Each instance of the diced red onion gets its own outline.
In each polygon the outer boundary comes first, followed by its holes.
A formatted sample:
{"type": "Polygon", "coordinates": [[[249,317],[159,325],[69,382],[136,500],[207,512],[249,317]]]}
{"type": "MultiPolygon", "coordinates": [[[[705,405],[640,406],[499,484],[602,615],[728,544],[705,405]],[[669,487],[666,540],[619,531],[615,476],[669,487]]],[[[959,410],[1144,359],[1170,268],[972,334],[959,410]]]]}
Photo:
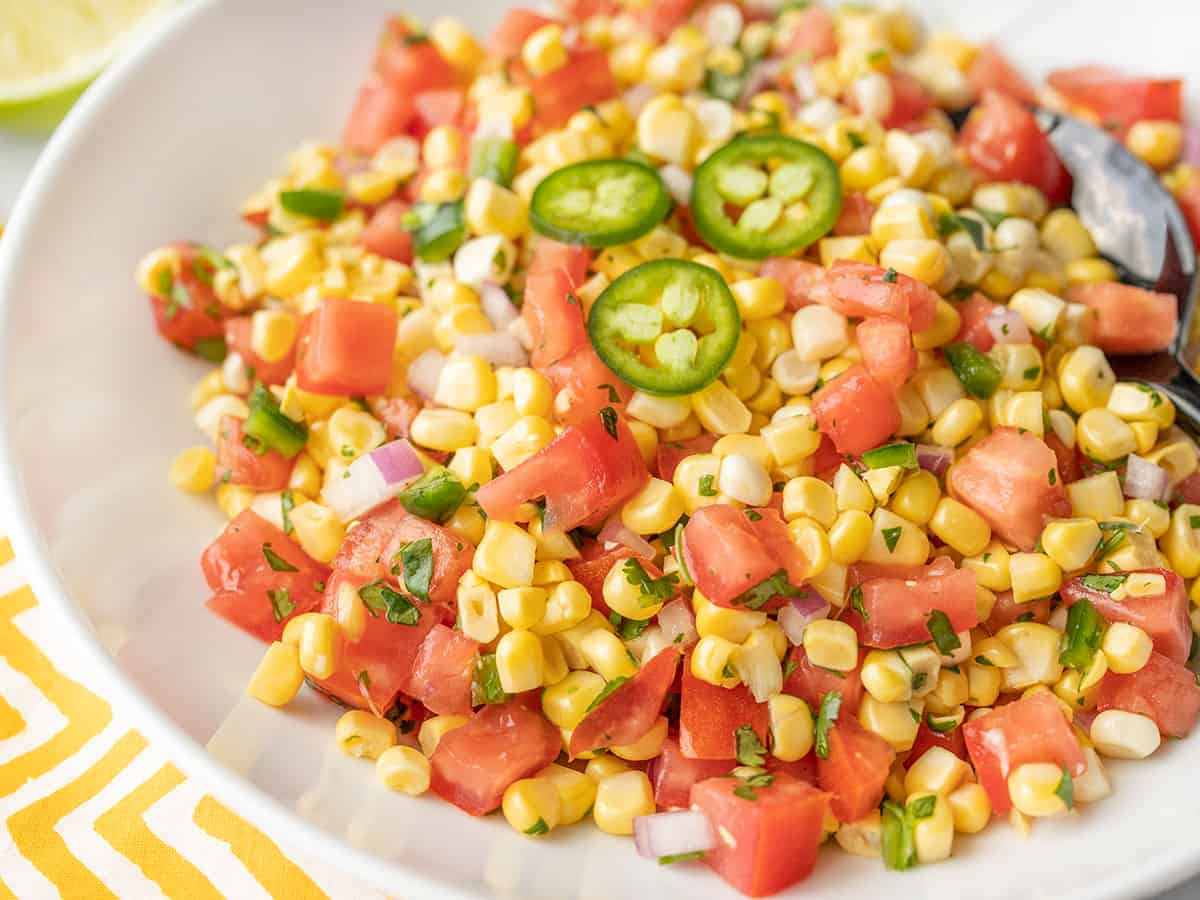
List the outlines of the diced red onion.
{"type": "Polygon", "coordinates": [[[781,608],[778,615],[778,621],[791,643],[798,646],[802,643],[804,632],[808,625],[815,621],[828,618],[831,608],[829,602],[813,591],[809,590],[802,596],[795,597],[789,604],[781,608]]]}
{"type": "Polygon", "coordinates": [[[1018,312],[1006,307],[995,307],[986,319],[987,327],[998,344],[1030,343],[1032,338],[1027,325],[1018,312]]]}
{"type": "Polygon", "coordinates": [[[645,107],[655,96],[657,92],[653,86],[644,82],[633,86],[624,93],[623,100],[631,115],[636,118],[645,107]]]}
{"type": "Polygon", "coordinates": [[[639,855],[652,859],[706,851],[715,846],[715,837],[707,817],[701,812],[690,810],[679,810],[634,817],[633,828],[636,849],[639,855]]]}
{"type": "Polygon", "coordinates": [[[597,540],[605,545],[621,545],[628,548],[641,558],[649,560],[655,556],[654,548],[640,536],[626,526],[622,521],[619,513],[609,517],[597,536],[597,540]]]}
{"type": "Polygon", "coordinates": [[[481,307],[485,315],[497,330],[504,329],[512,322],[520,317],[520,312],[512,302],[503,288],[493,283],[486,282],[481,286],[480,293],[481,307]]]}
{"type": "Polygon", "coordinates": [[[660,610],[657,616],[658,624],[668,642],[682,646],[689,646],[697,641],[699,636],[696,630],[694,617],[687,603],[682,599],[675,599],[665,604],[660,610]]]}
{"type": "Polygon", "coordinates": [[[746,80],[739,98],[739,102],[745,101],[773,85],[783,68],[783,60],[768,60],[759,63],[754,66],[746,80]]]}
{"type": "Polygon", "coordinates": [[[1185,129],[1184,136],[1184,142],[1183,159],[1185,162],[1195,166],[1200,166],[1200,126],[1193,126],[1185,129]]]}
{"type": "Polygon", "coordinates": [[[928,444],[918,444],[916,448],[916,456],[919,467],[929,471],[940,478],[954,461],[954,448],[928,444]]]}
{"type": "Polygon", "coordinates": [[[1123,490],[1125,495],[1130,498],[1153,500],[1162,500],[1166,498],[1169,485],[1169,473],[1161,467],[1135,454],[1130,454],[1127,460],[1123,490]]]}
{"type": "Polygon", "coordinates": [[[495,366],[523,367],[528,364],[528,354],[517,337],[507,331],[498,331],[489,333],[457,335],[454,340],[455,349],[461,353],[479,356],[495,366]]]}
{"type": "Polygon", "coordinates": [[[394,496],[398,489],[411,482],[423,473],[423,466],[407,440],[395,441],[353,461],[347,469],[345,477],[331,480],[323,489],[323,498],[343,522],[357,518],[394,496]]]}
{"type": "Polygon", "coordinates": [[[430,349],[420,354],[410,364],[407,371],[407,381],[409,386],[424,399],[428,401],[432,400],[436,392],[441,372],[445,364],[445,356],[437,350],[430,349]]]}
{"type": "Polygon", "coordinates": [[[688,172],[678,165],[670,164],[659,168],[659,174],[668,191],[678,205],[684,206],[689,205],[693,182],[692,177],[688,172]]]}
{"type": "Polygon", "coordinates": [[[1095,709],[1089,710],[1076,710],[1071,721],[1086,733],[1090,733],[1091,725],[1098,713],[1095,709]]]}

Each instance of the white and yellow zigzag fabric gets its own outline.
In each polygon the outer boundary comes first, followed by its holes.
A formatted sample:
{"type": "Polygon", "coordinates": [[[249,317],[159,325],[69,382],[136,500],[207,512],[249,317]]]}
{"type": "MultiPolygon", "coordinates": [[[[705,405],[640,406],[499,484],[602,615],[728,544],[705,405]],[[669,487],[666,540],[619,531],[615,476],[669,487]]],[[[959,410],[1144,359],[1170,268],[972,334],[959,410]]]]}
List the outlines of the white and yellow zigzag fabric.
{"type": "Polygon", "coordinates": [[[268,837],[210,797],[115,715],[107,702],[71,676],[71,664],[56,655],[49,619],[21,579],[9,540],[0,538],[0,900],[83,900],[163,898],[174,900],[267,900],[383,900],[383,895],[311,861],[301,866],[268,837]]]}

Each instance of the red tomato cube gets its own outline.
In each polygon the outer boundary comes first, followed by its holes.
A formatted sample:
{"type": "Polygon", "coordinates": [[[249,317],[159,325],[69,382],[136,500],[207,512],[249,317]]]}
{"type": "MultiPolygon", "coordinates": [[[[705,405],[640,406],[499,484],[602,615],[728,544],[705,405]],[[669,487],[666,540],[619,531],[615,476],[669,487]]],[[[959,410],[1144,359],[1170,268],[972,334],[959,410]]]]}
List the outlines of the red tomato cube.
{"type": "Polygon", "coordinates": [[[900,426],[900,414],[894,397],[891,392],[877,381],[863,365],[857,363],[817,391],[813,398],[813,409],[820,431],[830,438],[839,453],[858,455],[884,443],[900,426]]]}
{"type": "Polygon", "coordinates": [[[386,258],[409,264],[413,263],[413,234],[403,226],[411,205],[402,200],[391,200],[378,207],[371,216],[359,239],[367,251],[386,258]]]}
{"type": "Polygon", "coordinates": [[[534,245],[533,258],[527,272],[522,315],[529,329],[532,341],[531,364],[538,369],[559,361],[588,341],[582,306],[574,293],[584,281],[591,258],[591,251],[582,247],[564,244],[543,238],[534,245]]]}
{"type": "Polygon", "coordinates": [[[382,304],[326,297],[309,317],[298,343],[296,374],[298,386],[303,390],[323,395],[362,396],[384,393],[392,376],[392,359],[398,321],[397,312],[382,304]]]}
{"type": "Polygon", "coordinates": [[[857,326],[856,339],[862,352],[863,362],[871,376],[883,387],[894,393],[900,389],[917,368],[917,353],[912,341],[912,335],[908,327],[899,321],[881,317],[866,319],[857,326]]]}
{"type": "Polygon", "coordinates": [[[228,351],[238,353],[251,373],[251,379],[259,381],[266,385],[282,385],[292,372],[295,352],[294,345],[283,358],[270,363],[260,357],[254,350],[252,344],[252,315],[243,315],[229,318],[224,321],[226,343],[228,351]]]}
{"type": "Polygon", "coordinates": [[[221,417],[218,430],[216,477],[218,483],[245,486],[261,492],[281,490],[286,487],[293,467],[293,460],[287,458],[275,450],[259,451],[257,444],[247,445],[243,429],[243,420],[231,415],[221,417]]]}
{"type": "Polygon", "coordinates": [[[683,557],[696,589],[717,606],[734,607],[744,593],[783,571],[792,585],[799,586],[806,574],[805,562],[796,545],[790,541],[786,527],[776,511],[770,509],[742,510],[721,503],[698,509],[683,529],[683,557]]]}
{"type": "Polygon", "coordinates": [[[1101,125],[1122,135],[1135,122],[1146,119],[1164,119],[1179,122],[1182,115],[1182,81],[1178,79],[1151,79],[1127,76],[1115,69],[1100,65],[1087,65],[1053,72],[1048,77],[1049,86],[1071,104],[1082,108],[1093,114],[1101,125]]]}
{"type": "Polygon", "coordinates": [[[408,685],[407,693],[437,715],[470,715],[472,710],[472,680],[479,658],[479,644],[463,634],[438,623],[430,630],[418,648],[408,685]]]}
{"type": "Polygon", "coordinates": [[[362,84],[343,130],[342,142],[347,148],[364,155],[372,155],[391,139],[405,134],[413,120],[415,112],[411,96],[394,88],[379,76],[373,75],[362,84]]]}
{"type": "Polygon", "coordinates": [[[904,323],[914,332],[925,330],[933,324],[938,296],[930,287],[906,275],[874,265],[840,259],[828,270],[826,281],[828,292],[820,301],[826,303],[844,315],[857,318],[886,317],[904,323]]]}
{"type": "Polygon", "coordinates": [[[1130,285],[1112,282],[1073,285],[1067,292],[1068,300],[1089,306],[1095,313],[1094,327],[1091,342],[1106,352],[1117,354],[1151,353],[1169,349],[1174,339],[1178,324],[1178,301],[1174,295],[1149,291],[1130,285]]]}
{"type": "Polygon", "coordinates": [[[821,265],[804,260],[787,258],[769,258],[761,266],[760,273],[763,277],[775,279],[784,287],[787,299],[787,309],[792,310],[817,302],[825,283],[825,270],[821,265]]]}
{"type": "Polygon", "coordinates": [[[1150,636],[1157,652],[1180,664],[1186,663],[1192,643],[1192,631],[1189,618],[1190,606],[1184,583],[1178,574],[1166,569],[1148,569],[1141,572],[1163,575],[1166,585],[1165,591],[1160,595],[1137,597],[1128,596],[1116,601],[1107,591],[1087,588],[1080,577],[1069,579],[1063,586],[1061,595],[1068,607],[1084,597],[1088,598],[1102,615],[1111,622],[1125,622],[1139,627],[1150,636]]]}
{"type": "Polygon", "coordinates": [[[694,759],[683,754],[676,738],[668,737],[664,742],[658,756],[651,761],[646,772],[653,786],[656,806],[660,809],[687,808],[690,804],[690,795],[693,785],[706,779],[729,774],[734,764],[727,760],[704,760],[694,759]]]}
{"type": "Polygon", "coordinates": [[[988,89],[972,111],[960,134],[959,142],[970,164],[989,181],[1019,181],[1039,188],[1052,203],[1064,202],[1069,196],[1071,180],[1031,111],[1011,96],[988,89]]]}
{"type": "Polygon", "coordinates": [[[757,702],[744,685],[727,688],[710,684],[692,675],[689,655],[684,662],[679,723],[679,743],[682,753],[689,758],[731,760],[736,759],[735,732],[741,725],[749,725],[766,746],[769,724],[768,704],[757,702]]]}
{"type": "Polygon", "coordinates": [[[997,305],[981,293],[977,292],[957,306],[961,322],[960,330],[955,338],[955,342],[967,342],[980,351],[985,353],[992,349],[995,344],[995,338],[987,324],[987,320],[997,305]]]}
{"type": "Polygon", "coordinates": [[[893,648],[927,641],[932,637],[927,624],[934,610],[944,612],[956,632],[968,631],[979,623],[976,601],[976,577],[972,570],[955,568],[952,560],[940,558],[927,567],[919,567],[902,577],[873,577],[865,579],[858,587],[865,615],[852,607],[843,619],[857,631],[862,645],[879,648],[893,648]]]}
{"type": "Polygon", "coordinates": [[[884,794],[884,786],[897,752],[886,740],[862,727],[856,718],[848,712],[840,712],[837,721],[828,731],[828,757],[817,757],[818,780],[821,788],[832,793],[831,809],[840,821],[846,822],[858,820],[880,804],[884,794]]]}
{"type": "Polygon", "coordinates": [[[1154,720],[1162,734],[1173,737],[1183,737],[1190,733],[1200,715],[1200,690],[1196,675],[1179,663],[1156,651],[1143,668],[1134,673],[1122,675],[1109,671],[1102,680],[1096,695],[1096,707],[1098,711],[1117,709],[1146,716],[1154,720]]]}
{"type": "Polygon", "coordinates": [[[670,647],[661,651],[587,713],[573,731],[569,747],[569,754],[574,757],[591,750],[633,744],[646,735],[658,720],[674,681],[679,655],[677,648],[670,647]]]}
{"type": "Polygon", "coordinates": [[[1037,101],[1035,91],[1029,83],[1012,65],[1006,56],[995,43],[989,42],[980,48],[967,73],[969,83],[976,96],[982,96],[984,92],[991,90],[1006,94],[1026,105],[1033,106],[1037,101]]]}
{"type": "Polygon", "coordinates": [[[828,692],[837,691],[842,697],[841,709],[850,715],[857,715],[864,693],[861,677],[861,665],[868,651],[860,647],[858,664],[852,672],[840,673],[812,664],[802,646],[795,646],[790,653],[788,666],[793,662],[797,664],[784,680],[783,692],[802,698],[814,710],[818,709],[823,698],[828,692]]]}

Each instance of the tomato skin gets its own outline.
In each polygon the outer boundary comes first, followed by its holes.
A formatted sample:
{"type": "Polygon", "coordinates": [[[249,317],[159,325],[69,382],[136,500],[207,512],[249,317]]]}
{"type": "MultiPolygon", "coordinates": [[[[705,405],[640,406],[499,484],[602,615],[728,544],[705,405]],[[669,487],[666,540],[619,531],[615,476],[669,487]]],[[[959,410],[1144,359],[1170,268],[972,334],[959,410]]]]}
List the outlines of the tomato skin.
{"type": "Polygon", "coordinates": [[[1012,808],[1006,779],[1016,768],[1027,763],[1048,762],[1067,769],[1074,778],[1086,770],[1086,761],[1058,700],[1049,692],[1039,692],[995,708],[986,714],[969,720],[962,727],[965,743],[979,782],[988,793],[995,814],[1004,815],[1012,808]]]}
{"type": "Polygon", "coordinates": [[[392,376],[392,357],[398,320],[397,313],[386,305],[326,297],[309,317],[298,340],[296,368],[297,384],[302,390],[325,395],[355,396],[383,394],[392,376]]]}
{"type": "Polygon", "coordinates": [[[185,289],[189,301],[188,305],[175,305],[168,315],[169,302],[156,294],[149,297],[157,331],[165,339],[184,350],[194,351],[197,340],[217,338],[224,336],[223,318],[229,312],[217,299],[212,287],[212,266],[202,256],[197,244],[190,242],[173,242],[171,246],[179,255],[179,269],[173,278],[185,289]],[[208,273],[205,281],[197,276],[198,271],[208,273]]]}
{"type": "Polygon", "coordinates": [[[666,38],[676,27],[686,22],[698,0],[653,0],[637,13],[641,25],[660,38],[666,38]]]}
{"type": "Polygon", "coordinates": [[[838,259],[828,271],[826,278],[827,292],[818,294],[819,302],[825,303],[848,317],[869,317],[884,316],[904,323],[914,332],[925,330],[932,325],[938,296],[930,287],[908,276],[875,265],[838,259]]]}
{"type": "Polygon", "coordinates": [[[534,120],[536,128],[542,132],[560,127],[576,112],[586,106],[599,104],[617,95],[618,87],[610,68],[607,53],[604,49],[581,45],[569,51],[567,63],[558,69],[530,80],[528,85],[534,101],[534,120]]]}
{"type": "Polygon", "coordinates": [[[368,400],[371,411],[384,425],[390,438],[410,438],[411,424],[422,407],[420,402],[410,397],[373,397],[368,400]]]}
{"type": "Polygon", "coordinates": [[[967,73],[968,83],[977,97],[990,90],[1005,94],[1024,104],[1031,106],[1036,105],[1037,100],[1035,91],[1029,83],[1012,65],[1006,56],[994,42],[988,42],[980,48],[967,73]]]}
{"type": "Polygon", "coordinates": [[[688,456],[698,453],[708,453],[715,444],[716,440],[715,435],[705,432],[697,437],[682,441],[659,443],[656,452],[655,470],[659,478],[666,481],[672,481],[676,469],[679,463],[688,456]]]}
{"type": "Polygon", "coordinates": [[[1150,79],[1126,76],[1116,69],[1100,65],[1088,65],[1079,67],[1054,71],[1047,78],[1050,87],[1070,103],[1083,108],[1092,113],[1103,127],[1113,130],[1122,135],[1134,122],[1145,119],[1163,119],[1178,122],[1182,119],[1182,81],[1178,79],[1150,79]]]}
{"type": "Polygon", "coordinates": [[[413,120],[415,112],[411,97],[395,89],[376,74],[366,79],[360,88],[343,130],[342,145],[360,154],[370,156],[391,139],[405,134],[413,120]]]}
{"type": "Polygon", "coordinates": [[[838,720],[828,731],[828,758],[817,758],[818,780],[821,788],[832,795],[831,810],[839,820],[845,822],[858,820],[880,804],[884,794],[884,785],[897,753],[887,741],[866,729],[851,714],[839,712],[838,720]]]}
{"type": "Polygon", "coordinates": [[[1049,597],[1021,604],[1016,603],[1011,590],[996,592],[996,599],[989,617],[984,624],[987,631],[992,634],[1017,621],[1018,617],[1025,616],[1021,621],[1032,621],[1044,624],[1049,620],[1051,602],[1049,597]]]}
{"type": "Polygon", "coordinates": [[[687,808],[690,804],[690,793],[693,785],[706,779],[728,774],[734,764],[726,760],[697,760],[684,755],[676,738],[670,737],[664,740],[660,754],[651,761],[647,774],[653,786],[656,806],[660,809],[687,808]]]}
{"type": "Polygon", "coordinates": [[[683,529],[683,555],[689,572],[698,590],[713,604],[725,607],[734,607],[738,598],[746,591],[767,580],[782,568],[788,568],[787,562],[776,555],[777,547],[764,543],[761,529],[754,528],[770,518],[775,524],[783,525],[773,510],[755,512],[763,518],[753,523],[743,511],[725,504],[715,504],[698,509],[683,529]]]}
{"type": "Polygon", "coordinates": [[[1142,629],[1149,635],[1157,652],[1180,664],[1186,663],[1192,643],[1192,631],[1189,618],[1189,602],[1184,583],[1179,575],[1167,569],[1156,568],[1137,571],[1163,576],[1167,585],[1163,594],[1143,597],[1125,597],[1117,601],[1106,591],[1090,589],[1084,585],[1081,576],[1070,579],[1062,586],[1061,595],[1068,607],[1086,596],[1108,621],[1129,623],[1142,629]]]}
{"type": "Polygon", "coordinates": [[[788,309],[793,310],[817,302],[818,290],[825,286],[825,270],[821,265],[804,260],[785,258],[768,258],[761,267],[760,274],[764,277],[773,278],[782,284],[786,292],[788,309]]]}
{"type": "Polygon", "coordinates": [[[438,623],[429,632],[419,646],[407,687],[407,693],[437,715],[470,715],[472,710],[472,679],[479,657],[479,643],[461,633],[438,623]]]}
{"type": "Polygon", "coordinates": [[[894,393],[900,389],[917,368],[917,355],[909,328],[901,322],[885,318],[873,318],[862,321],[856,328],[856,339],[862,352],[864,365],[876,382],[894,393]]]}
{"type": "Polygon", "coordinates": [[[1046,518],[1052,516],[1069,516],[1071,508],[1057,469],[1057,456],[1043,441],[1031,433],[1021,433],[1011,428],[998,428],[968,451],[966,455],[950,468],[946,480],[950,495],[973,509],[987,521],[998,538],[1025,551],[1031,550],[1037,542],[1046,518]]]}
{"type": "Polygon", "coordinates": [[[1065,485],[1083,478],[1081,455],[1077,448],[1068,448],[1055,432],[1051,431],[1044,436],[1043,440],[1054,453],[1056,458],[1060,477],[1065,485]]]}
{"type": "Polygon", "coordinates": [[[454,87],[459,79],[455,70],[441,55],[433,43],[427,40],[412,40],[412,30],[397,17],[387,22],[375,56],[375,70],[394,90],[410,95],[425,91],[454,87]]]}
{"type": "Polygon", "coordinates": [[[582,584],[592,596],[592,607],[607,616],[612,612],[603,598],[603,583],[612,567],[635,555],[629,547],[619,546],[611,550],[602,552],[589,559],[585,553],[582,559],[565,561],[574,579],[582,584]]]}
{"type": "Polygon", "coordinates": [[[972,296],[957,306],[961,321],[961,327],[954,341],[969,343],[981,352],[986,353],[994,347],[995,339],[987,324],[987,320],[997,305],[979,292],[975,292],[972,296]]]}
{"type": "Polygon", "coordinates": [[[862,643],[867,646],[887,649],[929,640],[928,619],[935,609],[946,614],[956,633],[976,627],[979,621],[975,598],[976,580],[974,572],[968,569],[956,570],[950,559],[940,558],[927,567],[914,567],[914,571],[902,577],[868,577],[861,582],[862,604],[867,614],[865,618],[855,609],[848,610],[843,619],[856,630],[862,643]]]}
{"type": "Polygon", "coordinates": [[[834,55],[838,49],[835,26],[832,15],[824,8],[819,6],[809,6],[800,13],[793,26],[787,53],[807,55],[809,59],[815,60],[834,55]]]}
{"type": "Polygon", "coordinates": [[[286,487],[293,467],[293,461],[274,450],[259,453],[244,444],[243,420],[227,414],[220,421],[218,433],[216,479],[218,484],[226,483],[248,487],[260,492],[281,490],[286,487]]]}
{"type": "Polygon", "coordinates": [[[359,239],[367,251],[386,258],[409,264],[413,263],[413,234],[403,228],[403,221],[410,208],[409,204],[402,200],[389,200],[381,205],[371,216],[359,239]]]}
{"type": "Polygon", "coordinates": [[[889,77],[893,98],[892,109],[882,123],[888,129],[909,127],[922,120],[934,105],[933,100],[929,94],[915,78],[903,72],[893,72],[889,77]]]}
{"type": "Polygon", "coordinates": [[[1178,301],[1174,295],[1149,291],[1116,282],[1075,285],[1068,289],[1067,297],[1070,301],[1084,304],[1096,313],[1091,343],[1108,353],[1121,354],[1151,353],[1169,349],[1174,339],[1178,324],[1178,301]]]}
{"type": "Polygon", "coordinates": [[[565,392],[570,399],[565,412],[559,415],[560,424],[575,425],[595,418],[606,406],[620,411],[632,394],[632,389],[609,369],[598,356],[590,344],[585,344],[578,347],[566,356],[542,370],[556,393],[565,392]]]}
{"type": "Polygon", "coordinates": [[[546,25],[555,23],[556,20],[529,9],[517,7],[509,10],[491,34],[488,43],[488,50],[493,56],[503,59],[519,56],[526,39],[535,32],[546,25]]]}
{"type": "Polygon", "coordinates": [[[861,665],[868,651],[860,647],[858,664],[853,671],[844,673],[844,677],[829,670],[814,665],[809,659],[803,646],[796,646],[791,651],[788,661],[798,664],[784,680],[783,692],[801,698],[814,710],[819,709],[823,696],[833,691],[840,692],[842,699],[842,710],[849,715],[857,715],[865,691],[861,679],[861,665]]]}
{"type": "Polygon", "coordinates": [[[1195,725],[1200,712],[1200,688],[1197,684],[1195,675],[1183,665],[1158,652],[1154,652],[1144,667],[1135,673],[1122,675],[1109,671],[1101,681],[1096,694],[1096,710],[1118,709],[1146,716],[1154,720],[1162,734],[1179,738],[1187,736],[1195,725]]]}
{"type": "Polygon", "coordinates": [[[1053,204],[1066,201],[1069,197],[1071,180],[1069,174],[1057,157],[1049,141],[1038,125],[1031,111],[1014,98],[988,89],[970,114],[960,134],[959,142],[971,165],[989,181],[1018,181],[1038,187],[1053,204]]]}
{"type": "Polygon", "coordinates": [[[645,664],[628,680],[618,687],[585,716],[573,732],[568,750],[572,759],[590,750],[637,743],[656,724],[674,682],[679,655],[678,648],[670,647],[661,651],[645,664]]]}
{"type": "Polygon", "coordinates": [[[679,726],[679,746],[685,756],[696,759],[734,760],[736,756],[734,733],[739,726],[748,724],[766,745],[769,726],[768,704],[756,702],[744,684],[726,688],[710,684],[692,675],[689,654],[683,665],[679,726]]]}
{"type": "Polygon", "coordinates": [[[253,370],[253,379],[260,381],[267,385],[282,385],[291,373],[295,354],[294,345],[283,358],[274,362],[267,362],[254,352],[252,345],[252,315],[233,316],[225,320],[225,338],[228,350],[239,354],[248,368],[253,370]]]}
{"type": "Polygon", "coordinates": [[[817,391],[813,398],[813,410],[820,431],[831,439],[838,452],[856,456],[885,442],[900,426],[900,414],[895,400],[890,391],[878,382],[862,364],[856,364],[817,391]]]}
{"type": "Polygon", "coordinates": [[[321,592],[317,585],[329,577],[329,569],[311,558],[281,530],[248,508],[232,520],[201,556],[201,569],[213,595],[208,604],[209,608],[230,622],[263,641],[280,640],[285,623],[295,616],[315,609],[321,604],[321,592]],[[267,594],[268,590],[286,590],[296,609],[277,622],[271,601],[267,594]],[[273,570],[262,549],[269,545],[269,549],[294,568],[294,572],[273,570]]]}
{"type": "Polygon", "coordinates": [[[823,835],[822,824],[829,805],[829,795],[790,775],[778,773],[770,786],[753,789],[754,801],[737,796],[739,781],[724,777],[712,778],[694,785],[691,794],[691,805],[706,814],[714,828],[732,837],[730,843],[719,839],[704,857],[705,863],[746,896],[759,897],[771,895],[801,881],[812,872],[823,835]]]}
{"type": "Polygon", "coordinates": [[[909,767],[924,755],[926,751],[933,747],[940,747],[949,751],[964,761],[969,761],[964,738],[961,727],[957,727],[946,733],[939,733],[930,728],[927,719],[923,719],[912,747],[904,760],[904,766],[909,767]]]}
{"type": "Polygon", "coordinates": [[[532,340],[531,364],[539,369],[556,362],[588,342],[582,307],[578,301],[569,299],[584,281],[592,253],[585,248],[563,244],[544,238],[537,242],[527,274],[522,315],[529,329],[532,340]]]}
{"type": "Polygon", "coordinates": [[[869,234],[871,220],[877,208],[875,204],[870,201],[864,193],[856,191],[847,193],[843,196],[841,212],[833,228],[833,233],[838,236],[853,236],[869,234]]]}
{"type": "Polygon", "coordinates": [[[489,517],[511,522],[521,504],[543,496],[547,499],[544,520],[547,528],[568,530],[611,511],[639,490],[649,475],[633,435],[623,420],[617,419],[617,439],[610,435],[598,414],[567,428],[549,445],[513,469],[484,485],[476,494],[476,499],[489,517]]]}
{"type": "Polygon", "coordinates": [[[471,815],[483,815],[499,807],[504,792],[513,782],[532,775],[554,761],[562,747],[561,734],[540,714],[518,698],[505,703],[485,706],[475,713],[470,722],[445,734],[431,757],[431,790],[471,815]]]}

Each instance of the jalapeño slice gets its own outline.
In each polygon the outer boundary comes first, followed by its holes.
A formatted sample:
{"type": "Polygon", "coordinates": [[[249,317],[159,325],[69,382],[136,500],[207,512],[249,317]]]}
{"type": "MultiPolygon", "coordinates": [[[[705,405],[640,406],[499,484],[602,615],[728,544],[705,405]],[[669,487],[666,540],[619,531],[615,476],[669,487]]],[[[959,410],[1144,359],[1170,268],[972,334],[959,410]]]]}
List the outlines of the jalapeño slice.
{"type": "Polygon", "coordinates": [[[587,161],[567,166],[552,173],[540,182],[531,199],[531,223],[537,232],[561,242],[592,247],[607,247],[632,241],[649,232],[665,218],[671,207],[671,200],[657,173],[647,166],[625,159],[587,161]]]}
{"type": "Polygon", "coordinates": [[[735,299],[720,274],[703,264],[675,259],[660,259],[641,264],[618,277],[595,301],[588,320],[588,336],[599,357],[618,377],[639,390],[656,395],[686,395],[704,388],[718,377],[736,349],[741,334],[741,319],[735,299]]]}
{"type": "Polygon", "coordinates": [[[841,211],[842,193],[838,166],[818,147],[790,137],[763,134],[739,136],[709,156],[695,171],[690,204],[698,232],[713,248],[740,258],[753,259],[787,255],[806,247],[830,231],[841,211]]]}

